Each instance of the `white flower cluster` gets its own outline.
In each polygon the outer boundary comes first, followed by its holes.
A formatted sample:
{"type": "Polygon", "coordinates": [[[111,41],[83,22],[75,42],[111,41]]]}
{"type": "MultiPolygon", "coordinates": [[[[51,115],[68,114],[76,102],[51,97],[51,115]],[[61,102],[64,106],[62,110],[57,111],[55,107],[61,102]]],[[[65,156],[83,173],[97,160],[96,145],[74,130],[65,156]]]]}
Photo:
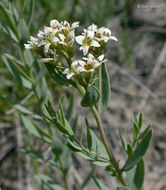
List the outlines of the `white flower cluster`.
{"type": "Polygon", "coordinates": [[[30,40],[29,42],[28,40],[28,44],[24,44],[26,49],[36,48],[40,47],[44,47],[43,48],[44,55],[50,54],[54,54],[54,50],[56,49],[63,48],[58,46],[69,46],[69,47],[73,46],[73,45],[75,38],[75,27],[76,29],[79,25],[79,22],[74,22],[74,23],[70,25],[67,21],[64,21],[60,23],[56,20],[51,20],[50,22],[50,26],[48,27],[44,26],[44,31],[39,31],[38,35],[37,33],[37,38],[32,37],[31,35],[30,40]]]}
{"type": "Polygon", "coordinates": [[[42,62],[49,63],[54,63],[55,69],[61,74],[65,75],[67,79],[72,79],[70,78],[78,79],[78,77],[80,81],[89,81],[84,85],[87,85],[92,82],[97,72],[96,72],[102,63],[108,61],[103,57],[105,57],[102,52],[107,42],[111,39],[117,41],[117,38],[111,35],[110,29],[103,27],[99,28],[94,24],[90,25],[87,29],[84,29],[82,35],[76,36],[75,38],[75,28],[79,27],[79,22],[75,22],[70,24],[66,21],[60,22],[56,20],[51,20],[49,27],[44,26],[44,31],[39,31],[36,38],[31,36],[29,42],[25,46],[26,49],[35,49],[42,57],[42,62]],[[80,50],[83,50],[84,57],[80,60],[75,60],[77,61],[72,62],[72,58],[74,55],[74,47],[73,45],[75,40],[80,46],[81,44],[80,50]],[[59,62],[62,65],[56,66],[56,59],[58,58],[58,62],[62,55],[66,60],[68,65],[64,64],[63,61],[59,62]],[[59,57],[55,56],[60,55],[59,57]]]}
{"type": "Polygon", "coordinates": [[[83,31],[82,35],[77,36],[76,39],[77,43],[81,45],[80,50],[83,50],[83,54],[86,55],[88,52],[90,47],[100,47],[104,45],[111,39],[117,41],[117,38],[111,35],[111,33],[110,29],[104,27],[98,28],[97,29],[97,25],[93,24],[86,29],[84,29],[84,33],[83,31]]]}
{"type": "Polygon", "coordinates": [[[90,73],[95,72],[95,71],[102,63],[107,61],[108,60],[104,59],[104,55],[101,55],[97,58],[96,58],[91,54],[89,53],[87,57],[83,57],[82,60],[78,60],[74,61],[71,65],[71,68],[66,68],[63,72],[63,74],[66,74],[67,79],[70,79],[72,76],[80,74],[82,72],[87,72],[85,73],[92,72],[90,73]]]}

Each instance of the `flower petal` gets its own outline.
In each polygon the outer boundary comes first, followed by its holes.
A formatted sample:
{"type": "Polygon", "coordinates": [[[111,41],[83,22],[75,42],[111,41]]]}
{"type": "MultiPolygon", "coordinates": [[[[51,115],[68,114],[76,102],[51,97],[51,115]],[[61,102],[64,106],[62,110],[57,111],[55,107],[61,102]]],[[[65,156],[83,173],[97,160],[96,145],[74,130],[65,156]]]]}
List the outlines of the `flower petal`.
{"type": "Polygon", "coordinates": [[[77,60],[75,61],[71,64],[72,68],[73,66],[77,66],[78,65],[78,61],[77,60]]]}
{"type": "Polygon", "coordinates": [[[48,53],[49,48],[50,44],[51,43],[48,43],[44,45],[44,52],[47,53],[48,53]]]}
{"type": "Polygon", "coordinates": [[[67,75],[66,78],[69,79],[75,74],[73,73],[71,73],[67,75]]]}
{"type": "Polygon", "coordinates": [[[118,40],[116,37],[112,36],[111,35],[111,39],[115,41],[119,41],[118,40]]]}
{"type": "Polygon", "coordinates": [[[54,43],[59,42],[59,38],[57,37],[53,37],[55,38],[51,41],[54,43]]]}
{"type": "Polygon", "coordinates": [[[75,22],[74,23],[73,22],[71,26],[73,27],[71,28],[75,28],[79,27],[79,22],[75,22]]]}
{"type": "Polygon", "coordinates": [[[63,34],[59,34],[60,39],[63,41],[65,40],[65,36],[63,34]]]}
{"type": "Polygon", "coordinates": [[[92,39],[94,36],[94,32],[92,31],[87,31],[87,37],[88,37],[92,39]]]}
{"type": "Polygon", "coordinates": [[[69,68],[67,68],[61,73],[64,74],[68,74],[69,72],[69,68]]]}
{"type": "Polygon", "coordinates": [[[67,36],[67,38],[72,39],[74,39],[75,35],[75,34],[74,30],[73,30],[69,32],[67,36]]]}
{"type": "Polygon", "coordinates": [[[100,45],[97,41],[93,40],[91,44],[91,46],[96,47],[100,47],[100,45]]]}
{"type": "Polygon", "coordinates": [[[103,61],[104,57],[104,54],[101,55],[96,59],[99,60],[100,62],[103,61]]]}
{"type": "Polygon", "coordinates": [[[86,55],[88,53],[89,47],[90,46],[82,46],[83,50],[83,54],[86,55]]]}
{"type": "Polygon", "coordinates": [[[82,45],[82,41],[86,38],[85,37],[81,35],[76,37],[76,42],[81,45],[82,45]]]}
{"type": "Polygon", "coordinates": [[[29,44],[24,44],[25,49],[31,49],[33,47],[29,44]]]}

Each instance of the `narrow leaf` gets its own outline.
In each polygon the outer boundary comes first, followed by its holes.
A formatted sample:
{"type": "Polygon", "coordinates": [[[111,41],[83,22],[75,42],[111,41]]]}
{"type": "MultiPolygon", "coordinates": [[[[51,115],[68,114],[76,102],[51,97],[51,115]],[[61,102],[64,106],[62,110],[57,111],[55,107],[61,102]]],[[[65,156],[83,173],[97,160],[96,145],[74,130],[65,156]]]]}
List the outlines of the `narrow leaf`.
{"type": "Polygon", "coordinates": [[[32,20],[34,16],[35,4],[35,0],[30,0],[30,9],[28,15],[27,24],[29,28],[31,26],[32,20]]]}
{"type": "Polygon", "coordinates": [[[110,84],[110,80],[109,75],[107,69],[107,67],[105,63],[103,63],[101,67],[102,71],[102,83],[101,98],[101,113],[105,111],[107,108],[109,104],[111,92],[110,84]]]}
{"type": "Polygon", "coordinates": [[[47,132],[46,132],[34,122],[34,121],[23,115],[21,115],[21,119],[25,127],[30,133],[44,141],[48,143],[51,143],[51,138],[47,132]]]}
{"type": "Polygon", "coordinates": [[[136,168],[136,170],[134,178],[134,183],[136,187],[136,190],[141,190],[144,182],[145,170],[144,164],[144,160],[142,158],[137,165],[136,168]]]}
{"type": "Polygon", "coordinates": [[[127,150],[127,146],[125,141],[122,136],[119,130],[118,131],[118,136],[121,142],[121,144],[124,150],[126,151],[127,150]]]}
{"type": "Polygon", "coordinates": [[[89,124],[87,118],[85,119],[87,130],[87,140],[88,148],[91,152],[92,148],[92,138],[89,124]]]}
{"type": "Polygon", "coordinates": [[[139,118],[138,126],[140,130],[141,129],[143,121],[143,115],[141,111],[139,118]]]}
{"type": "Polygon", "coordinates": [[[67,121],[69,121],[72,115],[74,104],[74,95],[72,95],[70,99],[70,102],[66,112],[66,115],[65,116],[67,121]]]}
{"type": "Polygon", "coordinates": [[[7,10],[2,2],[0,2],[0,11],[2,15],[3,13],[5,20],[6,18],[6,22],[4,23],[8,23],[8,25],[14,33],[15,34],[17,38],[19,38],[17,30],[11,18],[11,16],[8,10],[7,10]]]}
{"type": "Polygon", "coordinates": [[[135,150],[133,154],[127,161],[124,167],[123,166],[123,171],[127,171],[129,170],[139,162],[142,158],[146,152],[149,146],[152,135],[152,131],[151,129],[138,145],[135,150]]]}

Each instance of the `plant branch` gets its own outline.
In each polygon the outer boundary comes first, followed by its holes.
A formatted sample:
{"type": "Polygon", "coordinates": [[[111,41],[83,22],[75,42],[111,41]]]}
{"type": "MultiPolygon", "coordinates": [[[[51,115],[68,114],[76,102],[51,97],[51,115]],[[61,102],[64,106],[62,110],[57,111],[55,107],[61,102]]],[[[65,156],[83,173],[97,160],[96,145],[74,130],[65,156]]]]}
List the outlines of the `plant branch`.
{"type": "Polygon", "coordinates": [[[102,141],[105,147],[107,152],[110,159],[111,164],[113,165],[117,173],[117,177],[122,184],[122,185],[127,186],[127,185],[122,175],[122,173],[119,168],[118,164],[112,152],[109,148],[106,136],[105,135],[104,129],[102,123],[101,119],[95,107],[90,107],[91,110],[95,118],[99,131],[102,141]]]}

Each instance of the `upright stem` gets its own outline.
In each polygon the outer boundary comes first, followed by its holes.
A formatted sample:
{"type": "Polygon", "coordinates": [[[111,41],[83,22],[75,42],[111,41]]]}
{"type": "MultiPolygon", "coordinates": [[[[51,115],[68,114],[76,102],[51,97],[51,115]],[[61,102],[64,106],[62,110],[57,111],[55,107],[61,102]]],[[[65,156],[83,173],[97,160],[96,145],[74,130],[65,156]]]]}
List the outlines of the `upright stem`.
{"type": "Polygon", "coordinates": [[[122,174],[120,170],[117,162],[113,154],[108,145],[107,138],[106,138],[102,123],[101,119],[95,107],[92,107],[90,108],[95,118],[99,131],[102,141],[105,147],[109,157],[111,163],[114,167],[115,168],[117,173],[117,177],[122,184],[122,185],[127,186],[127,185],[124,179],[123,178],[122,174]]]}
{"type": "MultiPolygon", "coordinates": [[[[105,134],[101,119],[101,118],[98,112],[94,106],[90,107],[90,108],[93,114],[97,124],[101,138],[107,152],[110,160],[110,162],[114,167],[116,171],[117,177],[118,178],[122,185],[127,186],[127,185],[122,175],[122,173],[119,168],[118,164],[108,145],[107,139],[105,134]]],[[[86,93],[85,92],[84,88],[81,87],[77,81],[76,84],[78,90],[79,90],[82,96],[86,93]]]]}

